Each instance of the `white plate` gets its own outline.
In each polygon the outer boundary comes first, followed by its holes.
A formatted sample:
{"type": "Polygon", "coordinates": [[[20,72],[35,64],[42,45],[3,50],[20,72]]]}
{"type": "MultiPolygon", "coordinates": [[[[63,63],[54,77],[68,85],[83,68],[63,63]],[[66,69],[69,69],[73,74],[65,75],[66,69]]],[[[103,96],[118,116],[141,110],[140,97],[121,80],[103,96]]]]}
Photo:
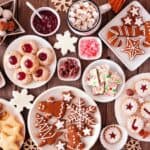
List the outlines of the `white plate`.
{"type": "MultiPolygon", "coordinates": [[[[97,107],[97,110],[93,117],[95,117],[97,122],[96,125],[92,126],[94,130],[93,131],[93,136],[90,136],[82,139],[83,141],[86,145],[85,150],[90,150],[93,145],[94,145],[97,140],[98,139],[101,128],[101,116],[99,110],[99,109],[96,104],[90,97],[81,90],[74,87],[68,86],[59,86],[52,88],[46,91],[37,97],[35,101],[34,100],[33,108],[30,110],[28,118],[28,130],[31,137],[35,144],[38,145],[38,143],[36,143],[40,140],[34,135],[37,135],[37,128],[36,130],[34,126],[35,122],[35,115],[38,111],[37,108],[37,104],[41,101],[45,100],[51,96],[53,96],[60,99],[62,97],[61,93],[64,91],[72,90],[71,91],[75,94],[73,95],[77,96],[79,95],[81,98],[86,99],[86,103],[90,105],[95,106],[97,107]]],[[[55,150],[55,147],[52,145],[49,145],[42,147],[41,150],[49,150],[47,149],[55,150]]]]}
{"type": "MultiPolygon", "coordinates": [[[[131,78],[126,82],[124,90],[120,96],[116,99],[115,104],[115,115],[118,123],[123,126],[127,129],[129,135],[134,138],[141,141],[150,142],[150,137],[148,137],[144,139],[140,136],[136,134],[132,133],[126,128],[127,116],[125,115],[124,114],[121,109],[121,105],[123,101],[125,96],[126,96],[126,89],[131,88],[131,89],[134,88],[134,83],[135,85],[136,81],[138,81],[142,79],[146,79],[150,80],[150,73],[143,73],[138,75],[137,75],[131,78]]],[[[150,96],[149,97],[150,99],[150,96]]]]}
{"type": "Polygon", "coordinates": [[[25,137],[25,125],[22,115],[18,112],[16,111],[15,107],[10,104],[11,103],[6,100],[7,99],[0,98],[0,103],[4,105],[5,110],[8,111],[11,115],[15,115],[13,116],[15,117],[19,120],[17,121],[21,121],[20,122],[23,126],[23,134],[24,138],[22,142],[20,142],[20,149],[24,141],[25,137]]]}
{"type": "Polygon", "coordinates": [[[40,37],[33,35],[27,35],[20,37],[15,40],[12,42],[11,43],[7,48],[4,55],[3,60],[3,64],[5,72],[9,79],[16,85],[22,88],[31,89],[39,87],[45,84],[51,79],[55,72],[56,68],[57,58],[56,60],[56,55],[50,43],[44,39],[40,37]],[[6,61],[5,57],[8,52],[13,50],[17,50],[20,42],[24,40],[34,40],[40,45],[38,45],[40,49],[40,47],[44,47],[49,48],[53,50],[54,58],[53,62],[50,66],[50,71],[51,73],[48,79],[45,81],[34,82],[34,81],[29,84],[25,85],[23,85],[19,83],[12,77],[13,71],[8,68],[5,61],[6,61]]]}
{"type": "MultiPolygon", "coordinates": [[[[150,57],[150,53],[149,48],[150,50],[149,46],[148,48],[143,47],[141,43],[140,47],[145,51],[145,54],[137,56],[132,60],[129,60],[128,56],[127,54],[122,52],[121,50],[125,48],[124,37],[123,40],[123,46],[117,48],[110,45],[107,41],[107,33],[109,28],[115,25],[122,25],[121,18],[125,16],[126,16],[127,12],[130,8],[131,5],[134,5],[140,7],[140,11],[142,16],[143,16],[144,21],[146,21],[150,20],[150,15],[140,3],[136,1],[133,1],[127,6],[115,17],[100,31],[98,35],[100,36],[100,37],[105,43],[113,52],[120,60],[130,71],[134,71],[135,70],[141,65],[150,57]]],[[[145,37],[140,37],[143,38],[145,37]]]]}
{"type": "Polygon", "coordinates": [[[128,136],[127,132],[125,128],[119,125],[116,124],[114,125],[121,129],[122,133],[122,137],[120,141],[118,143],[114,144],[110,144],[105,141],[103,137],[103,134],[106,127],[102,129],[100,137],[100,140],[103,146],[108,150],[121,150],[126,143],[128,138],[128,136]]]}
{"type": "Polygon", "coordinates": [[[98,102],[102,102],[104,103],[109,102],[114,100],[120,95],[123,90],[125,82],[125,75],[123,71],[119,65],[112,61],[105,59],[99,59],[101,60],[97,60],[89,64],[84,71],[82,78],[82,84],[83,88],[88,95],[98,102]],[[99,65],[103,65],[101,64],[107,64],[111,67],[109,68],[115,72],[119,72],[118,73],[120,76],[122,80],[122,84],[120,85],[119,85],[117,94],[115,96],[111,96],[97,95],[96,96],[94,95],[93,94],[90,86],[86,84],[86,81],[87,75],[89,71],[90,70],[94,68],[99,65]]]}

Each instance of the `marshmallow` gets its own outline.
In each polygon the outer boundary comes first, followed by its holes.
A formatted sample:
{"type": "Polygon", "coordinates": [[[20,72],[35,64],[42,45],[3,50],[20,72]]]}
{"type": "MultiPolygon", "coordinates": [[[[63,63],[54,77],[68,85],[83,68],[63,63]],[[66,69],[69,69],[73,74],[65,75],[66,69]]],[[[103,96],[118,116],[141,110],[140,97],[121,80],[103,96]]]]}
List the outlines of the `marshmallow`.
{"type": "Polygon", "coordinates": [[[12,17],[12,12],[10,10],[6,9],[4,9],[3,12],[3,17],[7,19],[8,20],[10,20],[12,17]]]}
{"type": "Polygon", "coordinates": [[[4,37],[6,35],[6,31],[0,31],[0,37],[4,37]]]}

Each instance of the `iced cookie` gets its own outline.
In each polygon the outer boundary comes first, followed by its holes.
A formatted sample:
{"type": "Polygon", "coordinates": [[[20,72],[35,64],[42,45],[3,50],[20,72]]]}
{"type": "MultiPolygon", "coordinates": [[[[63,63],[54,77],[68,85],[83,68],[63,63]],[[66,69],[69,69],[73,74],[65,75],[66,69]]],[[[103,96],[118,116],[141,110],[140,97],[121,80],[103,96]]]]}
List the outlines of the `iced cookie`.
{"type": "Polygon", "coordinates": [[[6,58],[6,65],[7,65],[9,69],[14,69],[19,68],[21,59],[21,56],[19,52],[15,51],[10,51],[9,53],[8,51],[8,55],[7,53],[5,60],[6,58]]]}
{"type": "Polygon", "coordinates": [[[138,116],[130,116],[127,121],[127,127],[130,132],[134,133],[138,133],[142,130],[144,126],[144,122],[142,118],[138,116]]]}
{"type": "Polygon", "coordinates": [[[135,99],[131,98],[125,98],[127,99],[123,102],[122,106],[122,110],[124,113],[125,114],[129,116],[135,114],[137,112],[138,108],[139,108],[138,103],[135,99]]]}
{"type": "Polygon", "coordinates": [[[142,97],[144,97],[150,95],[150,82],[147,80],[143,80],[145,79],[138,81],[135,83],[135,89],[138,94],[142,97]]]}
{"type": "Polygon", "coordinates": [[[15,71],[13,75],[13,78],[18,82],[21,84],[26,85],[24,84],[28,84],[32,82],[32,78],[31,75],[27,74],[20,68],[16,70],[15,71]]]}
{"type": "Polygon", "coordinates": [[[49,78],[50,74],[50,72],[48,68],[40,66],[39,68],[35,70],[35,71],[32,75],[34,81],[45,81],[49,78]]]}
{"type": "Polygon", "coordinates": [[[28,74],[31,74],[38,69],[39,65],[39,63],[36,57],[37,56],[35,56],[31,54],[27,54],[29,55],[24,55],[21,60],[21,67],[24,72],[28,74]]]}
{"type": "Polygon", "coordinates": [[[115,144],[115,143],[119,142],[122,136],[122,132],[119,127],[118,127],[114,125],[111,125],[105,128],[103,133],[104,139],[107,143],[111,144],[115,144]]]}
{"type": "Polygon", "coordinates": [[[32,40],[25,40],[27,41],[22,41],[19,46],[19,51],[22,55],[27,54],[35,54],[36,53],[38,49],[38,45],[37,45],[36,41],[32,40]]]}
{"type": "Polygon", "coordinates": [[[141,108],[140,112],[141,110],[141,115],[146,119],[150,119],[150,102],[146,102],[142,104],[141,108]]]}
{"type": "Polygon", "coordinates": [[[54,58],[54,55],[51,49],[47,48],[42,48],[37,52],[37,56],[39,61],[41,65],[50,65],[52,62],[54,58]]]}

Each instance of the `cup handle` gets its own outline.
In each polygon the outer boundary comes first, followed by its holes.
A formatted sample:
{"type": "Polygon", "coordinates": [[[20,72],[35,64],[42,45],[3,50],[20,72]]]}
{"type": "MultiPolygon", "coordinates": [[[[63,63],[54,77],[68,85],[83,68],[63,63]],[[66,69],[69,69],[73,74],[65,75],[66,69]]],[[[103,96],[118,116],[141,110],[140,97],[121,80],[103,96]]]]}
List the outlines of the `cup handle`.
{"type": "Polygon", "coordinates": [[[111,5],[109,3],[105,3],[107,4],[104,4],[100,6],[99,7],[101,14],[103,14],[111,10],[111,5]]]}

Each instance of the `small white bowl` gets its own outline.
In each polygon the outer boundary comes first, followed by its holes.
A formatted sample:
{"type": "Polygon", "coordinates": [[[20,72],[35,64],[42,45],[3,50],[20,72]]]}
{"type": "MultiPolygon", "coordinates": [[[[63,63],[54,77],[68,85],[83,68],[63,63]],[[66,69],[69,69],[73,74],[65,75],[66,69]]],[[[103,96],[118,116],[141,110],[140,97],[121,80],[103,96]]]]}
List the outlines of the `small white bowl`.
{"type": "Polygon", "coordinates": [[[32,29],[36,34],[41,36],[46,37],[50,36],[56,33],[58,30],[60,26],[60,17],[58,13],[53,9],[49,7],[41,7],[37,9],[38,12],[43,11],[45,10],[50,11],[56,15],[58,22],[58,24],[56,28],[53,32],[47,34],[43,34],[37,31],[34,26],[33,24],[33,20],[36,15],[35,13],[32,13],[30,20],[30,24],[32,29]]]}
{"type": "Polygon", "coordinates": [[[74,57],[62,57],[64,58],[60,58],[57,65],[57,74],[59,79],[63,81],[75,81],[79,79],[81,75],[81,65],[80,60],[74,57]],[[59,67],[62,61],[64,61],[68,59],[72,59],[76,60],[78,64],[80,69],[79,68],[79,72],[78,75],[74,78],[64,78],[60,76],[59,71],[59,67]]]}
{"type": "Polygon", "coordinates": [[[110,60],[104,59],[99,59],[101,60],[97,60],[89,64],[84,71],[82,78],[82,86],[86,93],[94,99],[95,101],[105,103],[110,102],[114,100],[119,97],[123,90],[125,85],[125,75],[121,67],[116,63],[110,60]],[[101,64],[106,64],[110,66],[111,70],[115,71],[116,73],[117,71],[120,76],[122,80],[122,84],[119,85],[117,94],[114,96],[97,95],[95,95],[97,96],[93,95],[90,85],[89,87],[86,82],[87,75],[89,71],[90,70],[94,68],[99,65],[103,65],[101,64]]]}
{"type": "Polygon", "coordinates": [[[81,59],[86,60],[94,60],[100,58],[102,55],[102,43],[100,39],[100,38],[93,36],[87,36],[89,37],[84,37],[80,38],[78,45],[78,54],[81,59]],[[89,58],[85,56],[82,55],[80,51],[80,45],[82,40],[89,40],[87,39],[92,39],[96,40],[99,44],[99,50],[96,56],[90,57],[89,58]]]}

